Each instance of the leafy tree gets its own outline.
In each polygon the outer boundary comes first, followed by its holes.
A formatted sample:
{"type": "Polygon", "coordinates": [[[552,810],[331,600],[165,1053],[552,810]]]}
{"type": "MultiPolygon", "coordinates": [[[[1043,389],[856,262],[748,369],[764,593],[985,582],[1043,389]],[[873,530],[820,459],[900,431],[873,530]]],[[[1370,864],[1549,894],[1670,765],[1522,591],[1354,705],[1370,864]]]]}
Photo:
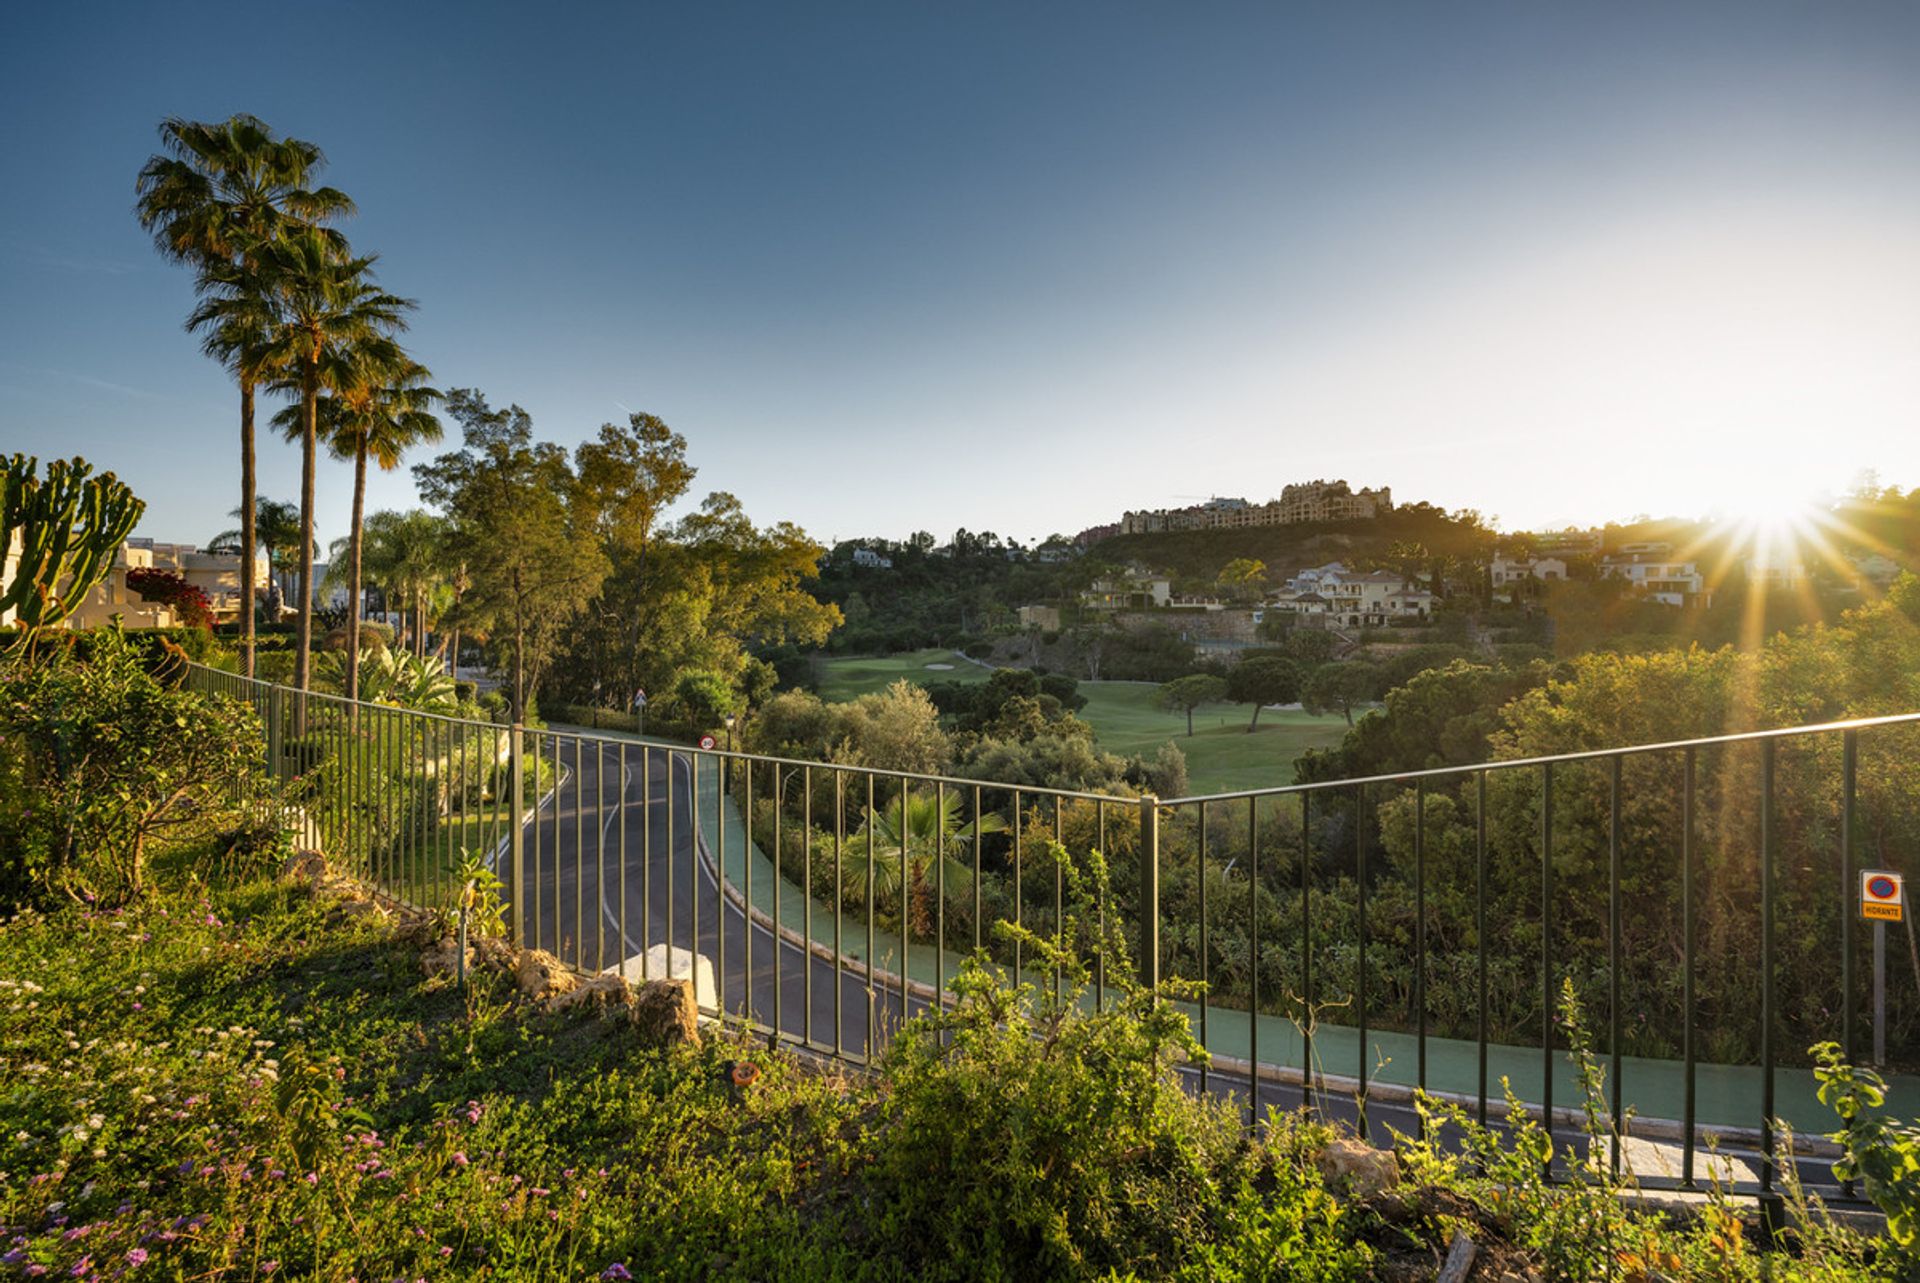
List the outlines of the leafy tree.
{"type": "Polygon", "coordinates": [[[1350,660],[1323,664],[1312,670],[1301,689],[1301,700],[1306,711],[1316,714],[1337,711],[1341,713],[1350,727],[1354,724],[1353,710],[1356,705],[1377,697],[1379,677],[1377,667],[1365,661],[1350,660]]]}
{"type": "Polygon", "coordinates": [[[704,669],[682,673],[672,692],[690,726],[703,730],[713,727],[736,708],[732,685],[721,675],[704,669]]]}
{"type": "Polygon", "coordinates": [[[511,673],[511,715],[523,719],[529,695],[558,648],[563,634],[599,589],[609,566],[592,532],[591,509],[580,501],[577,482],[564,450],[553,444],[533,441],[531,417],[518,406],[494,411],[478,391],[461,389],[446,394],[446,414],[462,426],[464,448],[413,468],[422,496],[449,517],[465,552],[466,589],[461,612],[470,625],[492,631],[503,643],[511,673]]]}
{"type": "Polygon", "coordinates": [[[929,905],[937,883],[943,879],[947,897],[957,902],[970,894],[973,880],[971,850],[978,837],[1005,831],[1005,820],[990,810],[974,821],[961,822],[962,798],[959,789],[949,789],[942,798],[931,791],[902,790],[898,795],[877,805],[843,847],[844,888],[852,899],[864,902],[868,878],[872,878],[876,902],[900,903],[903,893],[910,927],[923,938],[933,929],[929,905]]]}
{"type": "Polygon", "coordinates": [[[1260,657],[1242,661],[1230,669],[1226,680],[1227,697],[1236,703],[1250,703],[1254,706],[1247,733],[1256,730],[1260,711],[1265,705],[1292,703],[1299,699],[1301,681],[1299,667],[1289,659],[1277,657],[1260,657]]]}
{"type": "Polygon", "coordinates": [[[1258,600],[1261,595],[1266,572],[1265,564],[1257,559],[1239,557],[1228,562],[1215,577],[1215,585],[1221,595],[1233,600],[1258,600]]]}
{"type": "Polygon", "coordinates": [[[39,477],[37,458],[15,454],[0,460],[0,574],[0,611],[13,611],[26,638],[67,618],[109,572],[121,544],[146,507],[111,471],[97,476],[82,458],[49,461],[44,480],[39,477]]]}
{"type": "Polygon", "coordinates": [[[1193,736],[1193,710],[1204,704],[1219,702],[1227,696],[1227,681],[1215,675],[1195,673],[1162,685],[1155,696],[1158,705],[1170,711],[1185,713],[1188,737],[1193,736]]]}
{"type": "Polygon", "coordinates": [[[411,615],[408,640],[416,656],[425,658],[430,605],[448,576],[449,549],[454,536],[447,520],[419,508],[404,512],[381,511],[364,520],[363,552],[367,577],[382,588],[390,607],[399,606],[404,617],[411,615]]]}
{"type": "Polygon", "coordinates": [[[256,537],[253,522],[256,505],[254,406],[256,387],[272,373],[267,341],[273,317],[257,270],[259,249],[284,233],[318,226],[354,211],[351,200],[335,189],[310,185],[326,161],[318,146],[293,138],[279,138],[258,118],[240,113],[219,124],[167,117],[159,128],[163,151],[149,158],[137,177],[137,217],[164,256],[196,267],[202,292],[221,279],[233,290],[230,308],[189,324],[203,330],[203,350],[233,371],[240,388],[241,486],[239,549],[250,608],[242,612],[243,673],[252,676],[254,627],[250,601],[256,537]]]}
{"type": "Polygon", "coordinates": [[[1290,631],[1283,642],[1286,654],[1304,666],[1323,664],[1331,660],[1339,645],[1339,639],[1335,634],[1324,629],[1306,628],[1297,628],[1290,631]]]}

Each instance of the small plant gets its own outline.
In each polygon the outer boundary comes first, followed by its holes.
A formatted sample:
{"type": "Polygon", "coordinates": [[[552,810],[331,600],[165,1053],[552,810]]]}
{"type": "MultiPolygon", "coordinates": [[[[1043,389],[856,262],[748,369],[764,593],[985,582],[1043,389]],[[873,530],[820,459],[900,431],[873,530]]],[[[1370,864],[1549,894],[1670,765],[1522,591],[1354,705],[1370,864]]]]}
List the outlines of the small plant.
{"type": "Polygon", "coordinates": [[[1835,1166],[1835,1175],[1842,1180],[1860,1180],[1869,1199],[1887,1216],[1887,1236],[1907,1263],[1920,1266],[1920,1126],[1891,1119],[1880,1111],[1886,1100],[1886,1082],[1875,1070],[1850,1065],[1837,1043],[1825,1042],[1811,1048],[1820,1101],[1837,1114],[1843,1126],[1828,1137],[1843,1148],[1843,1158],[1835,1166]]]}
{"type": "Polygon", "coordinates": [[[293,833],[285,824],[272,820],[252,820],[215,836],[200,864],[201,875],[206,881],[238,884],[264,876],[284,866],[295,852],[293,833]]]}
{"type": "Polygon", "coordinates": [[[504,884],[482,855],[462,847],[462,860],[457,873],[459,887],[452,913],[453,925],[462,926],[469,934],[499,938],[506,934],[505,907],[503,896],[504,884]]]}

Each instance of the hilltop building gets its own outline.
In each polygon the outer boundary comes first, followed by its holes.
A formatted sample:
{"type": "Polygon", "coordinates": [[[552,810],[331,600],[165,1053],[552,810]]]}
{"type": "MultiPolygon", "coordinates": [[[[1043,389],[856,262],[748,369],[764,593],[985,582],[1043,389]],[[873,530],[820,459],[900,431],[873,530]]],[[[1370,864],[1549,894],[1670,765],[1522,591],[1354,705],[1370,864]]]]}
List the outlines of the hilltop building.
{"type": "Polygon", "coordinates": [[[1657,552],[1623,552],[1603,559],[1600,568],[1602,578],[1626,579],[1636,592],[1652,600],[1678,607],[1698,606],[1711,607],[1712,596],[1697,562],[1690,560],[1676,560],[1666,555],[1672,548],[1667,544],[1645,544],[1640,547],[1661,549],[1657,552]]]}
{"type": "Polygon", "coordinates": [[[1285,582],[1287,590],[1269,603],[1271,608],[1305,617],[1305,621],[1317,626],[1348,627],[1381,627],[1397,622],[1428,619],[1434,610],[1434,593],[1404,575],[1391,571],[1354,572],[1337,562],[1301,571],[1285,582]]]}
{"type": "Polygon", "coordinates": [[[1316,481],[1285,486],[1279,498],[1255,505],[1242,498],[1215,497],[1203,503],[1179,509],[1128,511],[1119,524],[1119,533],[1127,534],[1256,527],[1307,522],[1330,522],[1371,519],[1393,509],[1390,488],[1353,490],[1345,480],[1316,481]]]}

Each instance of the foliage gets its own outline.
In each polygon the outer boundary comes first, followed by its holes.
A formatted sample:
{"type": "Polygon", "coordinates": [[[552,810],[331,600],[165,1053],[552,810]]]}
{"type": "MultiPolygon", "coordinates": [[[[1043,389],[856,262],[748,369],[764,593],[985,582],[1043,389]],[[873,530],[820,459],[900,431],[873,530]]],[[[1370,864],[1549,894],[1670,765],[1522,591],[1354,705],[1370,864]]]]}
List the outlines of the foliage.
{"type": "Polygon", "coordinates": [[[109,574],[120,546],[146,507],[111,471],[95,476],[85,459],[49,460],[44,480],[37,475],[38,459],[17,453],[0,459],[0,573],[0,615],[12,611],[25,635],[58,625],[83,603],[88,592],[109,574]]]}
{"type": "Polygon", "coordinates": [[[1217,675],[1194,673],[1162,685],[1157,694],[1157,701],[1161,707],[1185,714],[1187,721],[1187,733],[1190,738],[1193,734],[1192,714],[1194,709],[1204,704],[1222,701],[1228,694],[1228,683],[1217,675]]]}
{"type": "Polygon", "coordinates": [[[828,703],[807,692],[783,692],[772,697],[748,723],[747,744],[753,751],[773,756],[801,758],[888,770],[937,773],[950,764],[952,743],[940,725],[939,713],[925,689],[901,678],[882,691],[844,703],[828,703]]]}
{"type": "Polygon", "coordinates": [[[1241,661],[1230,670],[1227,679],[1227,697],[1234,702],[1253,704],[1253,714],[1249,724],[1249,733],[1256,729],[1261,710],[1265,705],[1293,703],[1299,699],[1301,681],[1299,668],[1292,660],[1282,657],[1260,657],[1241,661]]]}
{"type": "Polygon", "coordinates": [[[461,862],[455,874],[455,881],[459,888],[453,908],[453,917],[465,914],[468,933],[478,936],[503,937],[506,933],[506,905],[503,895],[506,886],[495,872],[484,854],[463,848],[461,862]]]}
{"type": "Polygon", "coordinates": [[[150,673],[135,645],[114,628],[93,630],[84,659],[69,647],[0,675],[0,765],[9,805],[0,818],[6,892],[20,898],[56,893],[113,902],[139,894],[145,885],[149,842],[159,834],[214,818],[251,791],[262,762],[258,717],[243,704],[170,687],[150,673]]]}
{"type": "Polygon", "coordinates": [[[1311,671],[1301,688],[1300,699],[1306,711],[1316,714],[1338,712],[1344,716],[1349,726],[1354,724],[1353,710],[1356,706],[1379,696],[1380,674],[1374,665],[1361,659],[1324,663],[1311,671]]]}
{"type": "Polygon", "coordinates": [[[477,391],[457,388],[446,395],[445,411],[463,430],[463,448],[412,469],[423,498],[449,518],[466,553],[465,570],[468,583],[460,614],[467,626],[487,634],[512,677],[509,693],[514,719],[523,721],[530,698],[564,641],[563,634],[592,599],[608,573],[607,559],[592,534],[595,515],[561,446],[534,440],[531,417],[517,405],[496,412],[477,391]]]}
{"type": "MultiPolygon", "coordinates": [[[[447,714],[456,712],[459,704],[455,682],[437,658],[422,660],[407,652],[376,645],[362,653],[358,677],[360,699],[366,702],[390,704],[415,710],[447,714]]],[[[323,652],[316,660],[316,676],[343,694],[346,690],[347,656],[342,651],[323,652]]]]}
{"type": "Polygon", "coordinates": [[[181,616],[187,627],[209,631],[213,623],[211,603],[204,590],[174,572],[150,567],[140,567],[128,571],[126,576],[127,586],[144,600],[166,604],[181,616]]]}
{"type": "Polygon", "coordinates": [[[1849,1064],[1837,1043],[1825,1042],[1812,1049],[1821,1102],[1835,1111],[1843,1126],[1828,1138],[1841,1146],[1843,1157],[1835,1166],[1836,1178],[1861,1181],[1866,1194],[1887,1217],[1887,1233],[1899,1255],[1910,1265],[1920,1268],[1920,1125],[1892,1120],[1883,1111],[1887,1093],[1885,1081],[1874,1070],[1849,1064]]]}

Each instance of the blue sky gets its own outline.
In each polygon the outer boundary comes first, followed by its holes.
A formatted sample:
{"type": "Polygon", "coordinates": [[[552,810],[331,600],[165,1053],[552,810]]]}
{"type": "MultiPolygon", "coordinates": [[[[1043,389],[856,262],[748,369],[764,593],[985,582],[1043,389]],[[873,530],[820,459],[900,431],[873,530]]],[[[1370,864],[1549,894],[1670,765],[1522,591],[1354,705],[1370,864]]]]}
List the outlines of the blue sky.
{"type": "MultiPolygon", "coordinates": [[[[392,290],[420,300],[410,343],[439,381],[526,406],[543,436],[572,445],[630,409],[657,412],[688,437],[700,489],[732,489],[758,520],[794,519],[820,538],[971,527],[1029,539],[1212,493],[1267,498],[1289,481],[1330,475],[1496,516],[1508,527],[1779,505],[1877,468],[1886,482],[1920,481],[1920,7],[1898,4],[1021,4],[204,6],[23,6],[0,48],[0,159],[0,449],[84,455],[130,479],[151,506],[142,533],[194,541],[222,527],[237,494],[236,395],[179,324],[192,301],[189,274],[157,258],[131,216],[132,182],[164,114],[214,119],[242,109],[322,146],[362,212],[346,229],[392,290]]],[[[323,537],[343,533],[350,476],[328,464],[319,489],[323,537]]],[[[277,442],[263,452],[262,490],[297,498],[298,455],[277,442]]],[[[374,483],[376,507],[413,502],[405,470],[374,483]]]]}

